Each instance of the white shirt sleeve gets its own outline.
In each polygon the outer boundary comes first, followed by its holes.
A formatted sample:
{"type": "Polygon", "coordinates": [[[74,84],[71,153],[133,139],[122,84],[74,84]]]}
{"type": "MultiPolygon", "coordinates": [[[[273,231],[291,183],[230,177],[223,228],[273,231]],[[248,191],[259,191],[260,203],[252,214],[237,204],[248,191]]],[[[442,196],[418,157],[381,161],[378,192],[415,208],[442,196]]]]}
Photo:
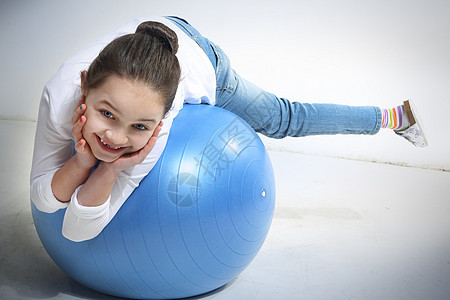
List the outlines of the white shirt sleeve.
{"type": "Polygon", "coordinates": [[[52,117],[50,105],[50,94],[47,85],[44,90],[39,108],[38,119],[36,130],[30,184],[30,195],[33,202],[38,210],[48,213],[52,213],[59,209],[67,207],[69,203],[63,203],[57,200],[53,194],[51,187],[51,183],[54,175],[59,168],[63,166],[66,161],[71,157],[73,150],[71,139],[64,136],[61,132],[61,128],[57,128],[52,117]]]}

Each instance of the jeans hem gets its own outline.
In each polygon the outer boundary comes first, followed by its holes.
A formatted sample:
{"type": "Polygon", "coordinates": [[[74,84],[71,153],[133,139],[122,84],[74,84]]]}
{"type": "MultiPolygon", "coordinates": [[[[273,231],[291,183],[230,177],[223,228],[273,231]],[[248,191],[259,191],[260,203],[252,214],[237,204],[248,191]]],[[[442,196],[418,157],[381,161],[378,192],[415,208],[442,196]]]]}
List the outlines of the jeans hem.
{"type": "Polygon", "coordinates": [[[373,135],[374,135],[378,133],[379,132],[381,128],[382,118],[381,109],[378,107],[374,107],[376,106],[372,107],[375,109],[376,113],[376,121],[375,128],[368,134],[373,135]]]}

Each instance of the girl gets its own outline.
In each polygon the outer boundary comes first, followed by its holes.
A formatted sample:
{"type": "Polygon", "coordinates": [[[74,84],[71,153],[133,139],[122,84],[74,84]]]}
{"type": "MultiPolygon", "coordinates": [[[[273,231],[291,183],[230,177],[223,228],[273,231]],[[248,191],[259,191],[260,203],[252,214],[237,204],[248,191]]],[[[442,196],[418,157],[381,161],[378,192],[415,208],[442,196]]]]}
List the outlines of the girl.
{"type": "Polygon", "coordinates": [[[115,32],[82,50],[72,58],[65,62],[44,88],[39,110],[31,175],[31,200],[40,211],[51,213],[66,207],[62,231],[65,237],[74,241],[88,240],[98,235],[113,217],[127,198],[153,167],[164,149],[172,122],[184,103],[217,105],[231,111],[247,121],[254,130],[270,137],[277,138],[324,134],[375,134],[382,128],[391,128],[417,146],[426,146],[426,141],[407,101],[403,105],[387,110],[376,107],[354,107],[331,104],[304,104],[289,101],[266,92],[242,78],[231,67],[227,57],[219,47],[205,38],[185,20],[175,17],[133,20],[115,32]]]}

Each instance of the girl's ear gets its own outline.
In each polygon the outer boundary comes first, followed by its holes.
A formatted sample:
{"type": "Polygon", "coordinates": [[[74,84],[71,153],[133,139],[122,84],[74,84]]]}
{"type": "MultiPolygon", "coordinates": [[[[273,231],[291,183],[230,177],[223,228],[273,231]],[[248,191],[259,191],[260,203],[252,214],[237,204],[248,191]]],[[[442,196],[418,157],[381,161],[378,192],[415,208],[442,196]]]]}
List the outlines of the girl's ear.
{"type": "Polygon", "coordinates": [[[86,96],[87,94],[87,84],[86,80],[87,76],[87,71],[83,70],[85,71],[82,71],[80,75],[81,83],[81,87],[82,95],[86,96]]]}

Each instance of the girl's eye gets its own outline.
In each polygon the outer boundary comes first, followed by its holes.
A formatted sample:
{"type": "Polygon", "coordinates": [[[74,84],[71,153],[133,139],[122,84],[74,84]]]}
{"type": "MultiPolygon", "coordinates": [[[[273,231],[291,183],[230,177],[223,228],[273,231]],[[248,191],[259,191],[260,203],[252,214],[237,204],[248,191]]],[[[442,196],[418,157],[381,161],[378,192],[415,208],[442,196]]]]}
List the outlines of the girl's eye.
{"type": "Polygon", "coordinates": [[[140,131],[147,130],[147,127],[141,124],[135,124],[137,125],[133,125],[136,129],[140,131]]]}
{"type": "Polygon", "coordinates": [[[112,120],[113,116],[109,111],[102,110],[104,111],[101,111],[103,115],[107,118],[111,118],[112,120]]]}

